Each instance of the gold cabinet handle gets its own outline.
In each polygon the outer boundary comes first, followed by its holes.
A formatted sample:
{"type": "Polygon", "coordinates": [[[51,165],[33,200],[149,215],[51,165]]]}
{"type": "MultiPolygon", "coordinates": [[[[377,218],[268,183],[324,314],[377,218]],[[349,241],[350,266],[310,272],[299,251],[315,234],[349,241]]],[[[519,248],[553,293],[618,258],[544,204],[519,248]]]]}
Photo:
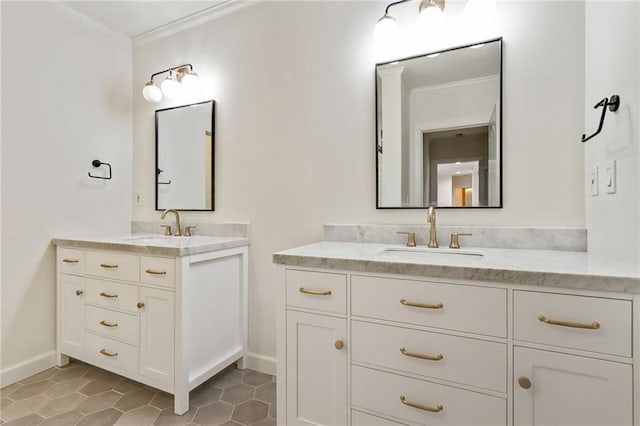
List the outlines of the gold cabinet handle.
{"type": "Polygon", "coordinates": [[[305,289],[302,287],[300,287],[299,290],[300,293],[308,294],[310,295],[327,296],[332,294],[333,293],[329,290],[325,291],[311,290],[305,289]]]}
{"type": "Polygon", "coordinates": [[[337,340],[334,345],[337,350],[342,350],[344,347],[344,342],[341,340],[337,340]]]}
{"type": "Polygon", "coordinates": [[[106,327],[116,327],[119,325],[116,323],[111,323],[104,320],[103,320],[99,322],[101,323],[100,324],[106,327]]]}
{"type": "Polygon", "coordinates": [[[137,305],[136,305],[138,309],[140,309],[144,308],[145,304],[142,302],[138,302],[137,305]]]}
{"type": "Polygon", "coordinates": [[[443,410],[443,406],[439,404],[435,408],[433,407],[415,403],[408,401],[404,395],[401,395],[400,398],[401,402],[405,405],[422,410],[437,413],[442,411],[443,410]]]}
{"type": "Polygon", "coordinates": [[[407,351],[404,347],[401,347],[400,350],[401,353],[406,356],[411,357],[427,360],[434,361],[439,361],[443,359],[445,357],[441,354],[438,354],[434,356],[407,351]]]}
{"type": "Polygon", "coordinates": [[[75,292],[76,296],[81,296],[83,294],[83,290],[76,290],[75,292]]]}
{"type": "Polygon", "coordinates": [[[72,263],[74,264],[79,263],[79,260],[77,259],[72,259],[66,258],[61,260],[65,263],[72,263]]]}
{"type": "Polygon", "coordinates": [[[102,292],[101,291],[100,296],[107,298],[116,298],[119,296],[116,294],[112,294],[104,292],[102,292]]]}
{"type": "Polygon", "coordinates": [[[113,269],[118,268],[118,265],[116,264],[110,264],[102,263],[101,262],[100,267],[109,269],[113,269]]]}
{"type": "Polygon", "coordinates": [[[567,327],[584,329],[588,329],[595,330],[600,328],[600,322],[593,322],[589,324],[567,321],[559,321],[546,318],[544,315],[539,315],[538,320],[547,324],[567,327]]]}
{"type": "Polygon", "coordinates": [[[531,387],[531,380],[526,377],[523,376],[518,379],[518,382],[521,388],[526,389],[532,388],[531,387]]]}
{"type": "Polygon", "coordinates": [[[165,275],[168,273],[165,271],[156,271],[151,269],[147,269],[145,272],[149,274],[156,275],[165,275]]]}
{"type": "Polygon", "coordinates": [[[102,354],[106,356],[113,357],[119,356],[118,355],[117,351],[116,353],[109,352],[105,349],[101,349],[100,352],[102,354]]]}
{"type": "Polygon", "coordinates": [[[432,304],[426,304],[410,302],[403,298],[403,299],[400,300],[400,303],[405,306],[421,308],[430,309],[442,309],[444,305],[442,303],[432,304]]]}

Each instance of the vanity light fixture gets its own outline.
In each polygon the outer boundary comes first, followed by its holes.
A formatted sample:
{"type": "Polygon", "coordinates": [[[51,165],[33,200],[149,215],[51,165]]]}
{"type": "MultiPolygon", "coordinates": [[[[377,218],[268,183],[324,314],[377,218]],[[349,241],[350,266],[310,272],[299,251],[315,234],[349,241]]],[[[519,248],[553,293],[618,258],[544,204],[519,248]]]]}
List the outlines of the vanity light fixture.
{"type": "Polygon", "coordinates": [[[143,96],[145,100],[151,103],[159,103],[165,95],[168,99],[178,99],[186,93],[195,93],[199,87],[199,78],[193,69],[192,64],[185,64],[169,68],[151,75],[150,81],[146,83],[143,89],[143,96]],[[154,83],[154,78],[159,75],[168,72],[169,74],[162,82],[159,87],[154,83]]]}

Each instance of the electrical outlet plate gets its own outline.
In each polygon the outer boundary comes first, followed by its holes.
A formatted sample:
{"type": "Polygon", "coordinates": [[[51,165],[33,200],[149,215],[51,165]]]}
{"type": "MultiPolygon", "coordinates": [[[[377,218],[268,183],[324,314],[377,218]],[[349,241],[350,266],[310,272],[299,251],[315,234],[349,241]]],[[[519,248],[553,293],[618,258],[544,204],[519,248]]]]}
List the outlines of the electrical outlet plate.
{"type": "Polygon", "coordinates": [[[598,166],[593,166],[595,167],[592,167],[589,179],[590,181],[590,192],[592,196],[597,196],[598,194],[598,166]]]}
{"type": "Polygon", "coordinates": [[[140,191],[136,191],[134,195],[135,204],[138,205],[142,205],[142,195],[140,191]]]}
{"type": "Polygon", "coordinates": [[[606,183],[605,187],[607,193],[612,194],[616,193],[616,160],[612,160],[607,162],[606,167],[606,183]]]}

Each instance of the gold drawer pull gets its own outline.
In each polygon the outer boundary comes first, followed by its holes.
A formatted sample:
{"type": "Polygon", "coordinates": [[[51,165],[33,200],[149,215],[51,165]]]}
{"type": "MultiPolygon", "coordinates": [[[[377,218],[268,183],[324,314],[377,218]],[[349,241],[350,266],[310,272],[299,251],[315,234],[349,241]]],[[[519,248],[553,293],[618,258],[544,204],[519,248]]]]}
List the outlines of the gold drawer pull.
{"type": "Polygon", "coordinates": [[[442,303],[434,304],[426,304],[409,302],[405,299],[404,298],[400,300],[400,303],[405,306],[421,308],[432,309],[440,309],[444,308],[442,303]]]}
{"type": "Polygon", "coordinates": [[[401,402],[405,405],[422,410],[437,413],[442,411],[443,410],[443,406],[439,404],[435,408],[433,407],[407,401],[405,396],[401,394],[400,398],[401,402]]]}
{"type": "Polygon", "coordinates": [[[401,346],[400,351],[403,355],[416,358],[433,361],[439,361],[443,359],[444,358],[442,354],[438,354],[434,356],[411,352],[406,350],[403,346],[402,348],[401,346]]]}
{"type": "Polygon", "coordinates": [[[106,349],[102,349],[101,348],[100,353],[106,356],[113,357],[119,356],[117,352],[115,353],[108,352],[106,349]]]}
{"type": "Polygon", "coordinates": [[[102,320],[101,322],[100,320],[100,324],[107,327],[116,327],[119,325],[116,323],[110,323],[106,321],[102,320]]]}
{"type": "Polygon", "coordinates": [[[333,293],[329,290],[325,291],[312,290],[304,289],[303,287],[299,287],[299,292],[311,295],[326,296],[330,295],[333,293]]]}
{"type": "Polygon", "coordinates": [[[116,298],[119,296],[116,294],[112,294],[104,292],[102,292],[101,291],[100,296],[107,298],[116,298]]]}
{"type": "Polygon", "coordinates": [[[158,275],[165,275],[168,273],[165,271],[156,271],[151,269],[147,269],[145,272],[149,274],[158,275]]]}
{"type": "Polygon", "coordinates": [[[568,321],[560,321],[548,319],[543,315],[539,315],[538,320],[547,324],[575,328],[586,329],[590,329],[595,330],[600,328],[600,323],[596,322],[592,322],[591,324],[580,323],[568,321]]]}
{"type": "Polygon", "coordinates": [[[75,293],[77,296],[81,296],[83,294],[83,290],[76,290],[75,293]]]}
{"type": "Polygon", "coordinates": [[[103,263],[99,266],[103,268],[113,269],[118,268],[118,265],[116,264],[109,264],[103,263]]]}
{"type": "Polygon", "coordinates": [[[70,259],[66,258],[62,260],[65,263],[71,263],[75,264],[80,262],[79,261],[78,259],[70,259]]]}

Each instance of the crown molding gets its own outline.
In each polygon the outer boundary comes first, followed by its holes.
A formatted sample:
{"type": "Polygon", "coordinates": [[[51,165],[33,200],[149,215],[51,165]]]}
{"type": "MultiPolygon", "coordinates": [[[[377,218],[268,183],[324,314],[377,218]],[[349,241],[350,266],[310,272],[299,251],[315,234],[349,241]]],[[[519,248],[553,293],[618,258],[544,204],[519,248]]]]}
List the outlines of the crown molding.
{"type": "Polygon", "coordinates": [[[85,23],[89,24],[102,31],[118,38],[124,41],[131,43],[131,39],[125,35],[110,28],[69,7],[66,5],[61,3],[56,0],[48,0],[48,3],[56,7],[60,11],[81,21],[85,23]]]}
{"type": "Polygon", "coordinates": [[[209,8],[159,27],[131,37],[133,47],[140,46],[191,28],[254,5],[265,0],[224,0],[224,1],[209,8]]]}

